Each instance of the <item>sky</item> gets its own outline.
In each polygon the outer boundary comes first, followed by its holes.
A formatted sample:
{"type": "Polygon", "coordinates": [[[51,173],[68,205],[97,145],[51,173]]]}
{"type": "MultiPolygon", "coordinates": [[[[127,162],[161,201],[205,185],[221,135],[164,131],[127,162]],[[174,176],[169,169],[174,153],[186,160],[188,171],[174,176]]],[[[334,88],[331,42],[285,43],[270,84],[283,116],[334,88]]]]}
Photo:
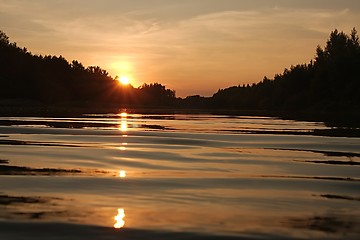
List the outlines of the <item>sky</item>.
{"type": "Polygon", "coordinates": [[[270,78],[293,65],[307,63],[314,58],[317,45],[324,46],[331,31],[335,29],[349,33],[353,27],[360,29],[360,0],[197,0],[35,0],[0,0],[0,29],[9,36],[11,42],[15,42],[21,47],[25,47],[34,54],[64,56],[68,61],[77,60],[88,66],[99,66],[109,72],[112,77],[129,76],[132,86],[137,87],[144,83],[160,83],[176,91],[177,96],[183,97],[198,94],[209,97],[219,89],[237,85],[259,82],[266,76],[270,78]]]}

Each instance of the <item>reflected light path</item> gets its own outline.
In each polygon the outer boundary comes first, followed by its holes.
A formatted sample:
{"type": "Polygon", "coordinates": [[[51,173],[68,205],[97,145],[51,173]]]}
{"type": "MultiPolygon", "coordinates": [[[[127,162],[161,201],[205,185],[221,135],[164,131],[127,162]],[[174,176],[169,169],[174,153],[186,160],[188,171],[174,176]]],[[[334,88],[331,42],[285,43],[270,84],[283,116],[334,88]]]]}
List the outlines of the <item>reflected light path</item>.
{"type": "Polygon", "coordinates": [[[127,132],[128,128],[127,121],[127,114],[126,112],[122,112],[120,115],[121,117],[121,121],[119,130],[123,132],[127,132]]]}
{"type": "MultiPolygon", "coordinates": [[[[122,133],[122,137],[127,137],[127,134],[126,133],[128,129],[127,118],[127,114],[126,112],[122,112],[120,115],[121,117],[121,121],[119,129],[123,134],[122,133]]],[[[125,151],[126,149],[127,142],[123,142],[121,147],[118,148],[122,151],[125,151]]]]}
{"type": "Polygon", "coordinates": [[[122,146],[118,148],[122,151],[125,151],[126,149],[126,145],[127,147],[128,143],[124,142],[121,144],[122,146]]]}
{"type": "Polygon", "coordinates": [[[118,211],[118,213],[114,218],[116,222],[114,225],[114,228],[119,229],[124,227],[125,223],[124,219],[125,215],[125,212],[123,208],[119,208],[118,211]]]}
{"type": "MultiPolygon", "coordinates": [[[[121,144],[122,146],[118,148],[122,151],[125,151],[128,144],[125,139],[126,139],[125,137],[127,137],[126,133],[128,128],[127,125],[127,113],[125,112],[123,112],[120,114],[121,118],[121,122],[120,129],[123,133],[122,137],[124,137],[123,142],[121,144]]],[[[120,170],[119,173],[119,177],[121,178],[125,178],[126,176],[126,171],[124,170],[120,170]]],[[[115,218],[119,216],[120,216],[120,210],[119,208],[119,213],[115,218]]],[[[123,213],[123,210],[122,211],[123,213]]]]}
{"type": "Polygon", "coordinates": [[[123,119],[121,122],[120,129],[122,132],[126,132],[127,130],[127,124],[126,120],[124,121],[123,119]]]}
{"type": "Polygon", "coordinates": [[[121,178],[125,178],[126,176],[126,171],[124,170],[120,170],[119,173],[119,177],[121,178]]]}

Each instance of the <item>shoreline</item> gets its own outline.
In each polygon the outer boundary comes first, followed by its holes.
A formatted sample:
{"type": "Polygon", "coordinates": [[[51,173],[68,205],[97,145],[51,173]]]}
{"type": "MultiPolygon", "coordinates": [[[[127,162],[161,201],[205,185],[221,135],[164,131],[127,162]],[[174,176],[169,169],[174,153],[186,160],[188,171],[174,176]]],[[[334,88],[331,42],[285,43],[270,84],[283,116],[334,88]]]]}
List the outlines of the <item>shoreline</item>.
{"type": "Polygon", "coordinates": [[[290,112],[262,110],[240,109],[197,108],[178,107],[160,106],[137,106],[133,105],[111,106],[59,105],[50,106],[46,105],[20,105],[8,106],[0,105],[0,116],[5,117],[78,117],[87,114],[101,114],[112,113],[116,114],[124,111],[128,113],[139,114],[209,114],[214,115],[237,116],[270,117],[278,118],[286,120],[295,120],[304,121],[323,122],[332,127],[355,128],[360,128],[360,112],[350,112],[346,111],[342,112],[301,111],[288,111],[290,112]]]}

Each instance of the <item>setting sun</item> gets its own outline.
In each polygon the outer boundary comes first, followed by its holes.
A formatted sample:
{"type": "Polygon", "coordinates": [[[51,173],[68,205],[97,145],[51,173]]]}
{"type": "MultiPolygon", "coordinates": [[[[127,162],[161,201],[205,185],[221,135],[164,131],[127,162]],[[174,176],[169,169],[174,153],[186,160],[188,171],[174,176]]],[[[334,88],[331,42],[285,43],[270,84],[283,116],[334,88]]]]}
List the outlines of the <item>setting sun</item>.
{"type": "Polygon", "coordinates": [[[119,80],[120,83],[124,85],[126,85],[130,84],[130,80],[128,76],[121,76],[119,80]]]}

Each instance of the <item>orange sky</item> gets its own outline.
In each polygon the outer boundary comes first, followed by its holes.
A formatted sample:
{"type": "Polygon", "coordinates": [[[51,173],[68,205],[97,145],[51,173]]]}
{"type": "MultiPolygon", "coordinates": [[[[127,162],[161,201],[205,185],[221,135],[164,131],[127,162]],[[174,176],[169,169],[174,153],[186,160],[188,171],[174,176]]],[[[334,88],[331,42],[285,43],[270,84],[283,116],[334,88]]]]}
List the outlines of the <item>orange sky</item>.
{"type": "Polygon", "coordinates": [[[135,87],[145,83],[159,82],[176,91],[177,95],[182,97],[195,94],[210,96],[220,88],[260,81],[265,75],[271,77],[294,64],[309,62],[314,57],[316,45],[324,45],[330,32],[336,28],[349,33],[353,27],[360,29],[360,0],[320,0],[316,1],[266,0],[184,0],[180,1],[164,0],[64,0],[60,1],[34,0],[16,0],[12,1],[0,0],[0,29],[21,47],[27,47],[33,54],[43,54],[62,55],[70,61],[77,59],[86,66],[97,65],[109,71],[112,77],[126,75],[135,87]]]}

